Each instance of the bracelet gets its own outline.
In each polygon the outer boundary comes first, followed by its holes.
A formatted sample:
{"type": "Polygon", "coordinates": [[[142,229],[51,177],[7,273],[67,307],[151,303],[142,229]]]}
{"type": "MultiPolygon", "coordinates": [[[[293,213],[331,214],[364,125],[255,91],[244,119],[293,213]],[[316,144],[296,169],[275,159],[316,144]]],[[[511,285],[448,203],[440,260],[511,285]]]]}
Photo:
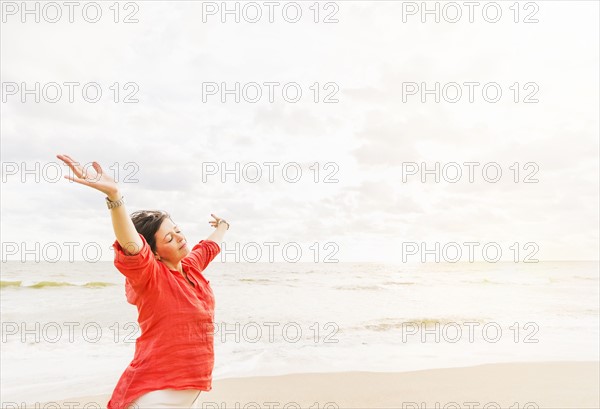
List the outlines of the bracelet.
{"type": "Polygon", "coordinates": [[[107,197],[106,196],[106,201],[108,209],[112,209],[122,205],[124,204],[124,196],[120,196],[122,197],[120,199],[116,201],[112,201],[107,197]]]}
{"type": "Polygon", "coordinates": [[[221,219],[217,222],[217,226],[221,224],[222,223],[228,224],[227,225],[227,229],[228,231],[230,226],[228,222],[223,219],[221,219]]]}

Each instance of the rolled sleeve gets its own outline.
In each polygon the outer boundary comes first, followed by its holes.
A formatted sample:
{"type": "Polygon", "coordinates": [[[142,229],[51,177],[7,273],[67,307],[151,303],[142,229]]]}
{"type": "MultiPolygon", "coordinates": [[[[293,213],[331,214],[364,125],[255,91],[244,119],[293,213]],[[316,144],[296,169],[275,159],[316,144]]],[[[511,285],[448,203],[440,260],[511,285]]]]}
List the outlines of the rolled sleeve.
{"type": "Polygon", "coordinates": [[[138,232],[143,244],[141,249],[136,255],[127,255],[124,251],[118,240],[115,240],[113,247],[115,251],[114,265],[128,280],[133,287],[141,288],[147,284],[151,280],[155,278],[160,267],[143,235],[138,232]]]}
{"type": "Polygon", "coordinates": [[[191,251],[186,257],[195,262],[199,270],[203,271],[214,258],[219,254],[221,250],[219,245],[215,242],[211,240],[202,240],[193,247],[191,251]]]}

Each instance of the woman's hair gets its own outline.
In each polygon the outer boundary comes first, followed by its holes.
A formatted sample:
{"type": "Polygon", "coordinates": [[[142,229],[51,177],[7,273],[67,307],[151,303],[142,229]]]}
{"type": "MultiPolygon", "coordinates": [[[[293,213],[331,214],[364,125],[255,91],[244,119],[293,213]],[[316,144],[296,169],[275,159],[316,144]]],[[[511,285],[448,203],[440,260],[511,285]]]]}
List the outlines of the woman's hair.
{"type": "Polygon", "coordinates": [[[171,216],[167,212],[159,210],[140,210],[132,213],[130,216],[137,231],[139,233],[143,236],[150,247],[153,253],[156,252],[156,243],[155,234],[160,227],[164,219],[168,218],[171,219],[171,216]]]}

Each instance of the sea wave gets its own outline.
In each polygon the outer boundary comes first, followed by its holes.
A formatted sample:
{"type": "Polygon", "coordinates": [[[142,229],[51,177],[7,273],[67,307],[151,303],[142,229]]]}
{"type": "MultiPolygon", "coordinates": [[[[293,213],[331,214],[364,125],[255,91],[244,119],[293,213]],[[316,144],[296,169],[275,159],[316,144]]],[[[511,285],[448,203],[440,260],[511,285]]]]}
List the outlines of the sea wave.
{"type": "Polygon", "coordinates": [[[400,286],[415,285],[415,282],[405,281],[385,281],[381,284],[365,285],[349,285],[335,286],[334,289],[339,290],[354,291],[369,290],[373,291],[389,289],[392,286],[400,286]]]}
{"type": "Polygon", "coordinates": [[[24,284],[23,285],[23,281],[8,281],[2,280],[0,283],[0,289],[17,288],[23,288],[38,289],[58,287],[69,287],[98,288],[102,288],[116,285],[118,284],[106,282],[89,282],[82,284],[78,284],[66,282],[58,281],[42,281],[34,283],[24,284]]]}
{"type": "Polygon", "coordinates": [[[351,327],[346,329],[351,330],[365,330],[380,332],[384,332],[396,330],[404,330],[408,325],[427,328],[431,327],[435,328],[437,323],[441,326],[449,324],[455,324],[462,325],[467,322],[471,323],[476,322],[480,324],[485,324],[487,320],[480,318],[460,318],[444,317],[438,318],[419,317],[403,319],[397,318],[392,318],[370,321],[359,327],[351,327]]]}
{"type": "Polygon", "coordinates": [[[274,282],[273,280],[265,279],[244,278],[243,278],[239,279],[238,280],[238,281],[245,282],[259,282],[257,283],[266,282],[274,282]]]}
{"type": "Polygon", "coordinates": [[[366,286],[354,285],[348,285],[346,286],[338,286],[334,287],[335,289],[340,290],[372,290],[374,291],[379,290],[383,287],[381,287],[377,285],[366,286]]]}
{"type": "Polygon", "coordinates": [[[483,284],[504,285],[513,284],[516,285],[529,285],[531,284],[521,283],[512,283],[497,281],[492,280],[485,278],[484,279],[478,280],[461,280],[459,281],[463,283],[474,284],[483,284]]]}
{"type": "Polygon", "coordinates": [[[417,283],[413,282],[406,282],[390,281],[387,281],[383,282],[383,285],[413,285],[417,283]]]}
{"type": "Polygon", "coordinates": [[[20,287],[22,282],[23,281],[0,281],[0,288],[15,287],[20,287]]]}
{"type": "Polygon", "coordinates": [[[574,276],[572,277],[576,279],[583,280],[598,281],[599,279],[598,277],[580,276],[574,276]]]}

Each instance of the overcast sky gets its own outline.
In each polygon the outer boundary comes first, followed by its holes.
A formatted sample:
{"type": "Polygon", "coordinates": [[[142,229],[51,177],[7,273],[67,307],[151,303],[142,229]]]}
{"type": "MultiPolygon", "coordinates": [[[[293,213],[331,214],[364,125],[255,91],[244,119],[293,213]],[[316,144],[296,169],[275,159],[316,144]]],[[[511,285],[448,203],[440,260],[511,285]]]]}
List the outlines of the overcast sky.
{"type": "MultiPolygon", "coordinates": [[[[104,246],[103,260],[111,260],[114,235],[103,193],[60,179],[54,183],[56,154],[67,154],[84,163],[95,161],[138,182],[120,183],[129,213],[141,209],[166,209],[194,243],[211,234],[210,212],[230,221],[226,245],[278,242],[277,260],[285,243],[297,242],[309,261],[314,254],[309,247],[317,241],[320,262],[328,253],[340,261],[401,262],[402,243],[499,243],[506,260],[513,260],[512,244],[519,242],[521,262],[535,247],[524,248],[526,242],[536,243],[535,260],[598,260],[599,152],[599,50],[598,3],[593,1],[540,1],[528,9],[520,9],[517,23],[510,3],[500,2],[502,16],[496,24],[484,20],[480,6],[469,23],[467,7],[457,24],[409,14],[406,2],[338,1],[326,9],[322,2],[318,19],[335,18],[337,23],[314,22],[313,2],[301,3],[302,18],[296,23],[284,21],[281,2],[269,23],[266,6],[257,24],[207,14],[209,3],[145,1],[119,13],[120,20],[131,13],[138,23],[116,23],[109,3],[102,3],[102,17],[96,24],[84,21],[81,8],[75,10],[73,23],[68,22],[68,9],[57,23],[21,19],[20,10],[4,9],[1,33],[2,119],[1,130],[2,188],[2,242],[29,243],[97,242],[104,246]],[[261,83],[262,99],[256,102],[203,94],[203,84],[225,82],[230,89],[235,84],[261,83]],[[436,84],[459,83],[463,94],[458,103],[410,94],[407,83],[426,83],[430,90],[436,84]],[[232,174],[222,183],[220,175],[206,175],[202,165],[213,162],[231,169],[253,162],[261,165],[262,178],[254,184],[255,166],[237,184],[232,174]],[[423,184],[419,173],[409,176],[410,163],[423,163],[430,169],[452,163],[460,164],[464,176],[455,183],[448,182],[456,168],[447,166],[447,178],[436,184],[431,174],[423,184]],[[27,95],[25,103],[12,83],[32,89],[36,84],[61,83],[62,97],[56,104],[27,95]],[[85,102],[81,94],[82,85],[95,81],[103,93],[98,103],[85,102]],[[286,163],[299,163],[303,174],[296,184],[282,178],[282,168],[286,163]],[[282,99],[282,85],[297,82],[303,94],[297,103],[282,99]],[[483,99],[482,86],[489,83],[498,84],[503,96],[496,104],[483,99]],[[32,174],[21,180],[22,163],[34,170],[36,162],[48,172],[37,184],[32,174]],[[484,164],[491,179],[499,166],[503,177],[495,184],[482,178],[482,168],[484,164]],[[277,82],[273,104],[268,99],[267,82],[277,82]],[[276,162],[274,182],[270,184],[266,162],[276,162]],[[66,82],[79,82],[70,104],[66,82]],[[470,184],[466,162],[479,162],[470,184]],[[464,83],[477,82],[472,104],[464,83]],[[121,102],[132,92],[139,103],[121,102]],[[113,100],[115,82],[120,90],[116,104],[113,100]],[[519,183],[514,183],[516,161],[519,183]],[[538,23],[523,23],[527,16],[538,23]],[[324,103],[328,96],[339,102],[324,103]],[[538,183],[523,183],[529,177],[538,183]]],[[[456,87],[446,87],[448,98],[454,98],[456,87]]],[[[46,19],[54,18],[55,10],[46,9],[46,19]]],[[[494,10],[487,9],[487,19],[494,18],[494,10]]],[[[449,20],[456,10],[445,9],[449,20]]],[[[295,168],[290,166],[288,176],[295,177],[295,168]]],[[[50,99],[56,92],[47,86],[50,99]]]]}

